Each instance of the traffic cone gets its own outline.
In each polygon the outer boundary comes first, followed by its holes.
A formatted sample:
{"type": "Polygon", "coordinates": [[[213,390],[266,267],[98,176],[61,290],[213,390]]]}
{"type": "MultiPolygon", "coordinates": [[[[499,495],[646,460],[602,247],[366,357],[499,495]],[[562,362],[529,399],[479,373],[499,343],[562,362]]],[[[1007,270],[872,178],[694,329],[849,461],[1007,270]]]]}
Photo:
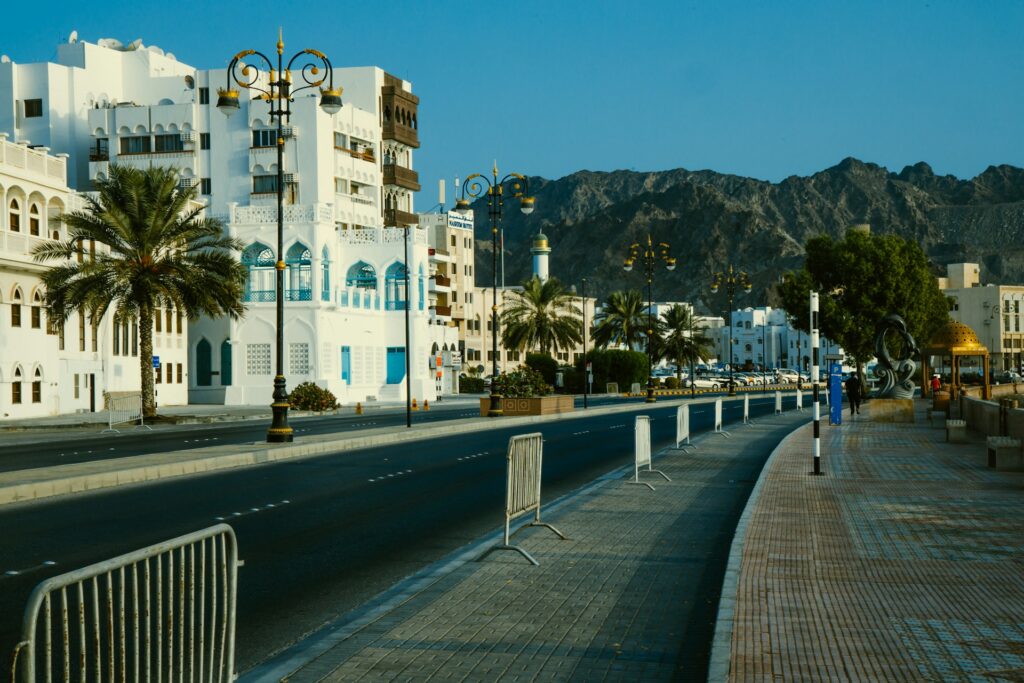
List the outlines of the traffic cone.
{"type": "Polygon", "coordinates": [[[363,409],[360,402],[357,402],[356,405],[355,410],[355,414],[358,415],[362,415],[363,413],[363,409]]]}
{"type": "Polygon", "coordinates": [[[423,403],[423,411],[429,411],[429,402],[426,398],[423,403]]]}
{"type": "Polygon", "coordinates": [[[417,401],[414,397],[412,400],[411,409],[414,410],[419,410],[418,406],[417,401]]]}

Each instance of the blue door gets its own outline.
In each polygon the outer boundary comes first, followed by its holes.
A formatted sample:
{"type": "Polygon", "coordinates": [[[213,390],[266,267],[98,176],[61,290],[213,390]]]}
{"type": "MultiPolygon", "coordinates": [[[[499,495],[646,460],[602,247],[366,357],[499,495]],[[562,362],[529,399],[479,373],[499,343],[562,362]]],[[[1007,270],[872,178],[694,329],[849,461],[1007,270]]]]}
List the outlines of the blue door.
{"type": "Polygon", "coordinates": [[[230,386],[232,383],[232,348],[229,340],[223,340],[220,350],[221,374],[221,386],[230,386]]]}
{"type": "Polygon", "coordinates": [[[199,341],[196,350],[197,376],[197,386],[210,386],[212,377],[212,349],[210,343],[204,338],[199,341]]]}
{"type": "Polygon", "coordinates": [[[390,384],[398,384],[405,378],[405,347],[387,347],[386,365],[387,375],[386,383],[390,384]]]}
{"type": "Polygon", "coordinates": [[[341,379],[345,381],[346,384],[350,385],[352,381],[351,370],[351,350],[349,346],[341,346],[341,379]]]}

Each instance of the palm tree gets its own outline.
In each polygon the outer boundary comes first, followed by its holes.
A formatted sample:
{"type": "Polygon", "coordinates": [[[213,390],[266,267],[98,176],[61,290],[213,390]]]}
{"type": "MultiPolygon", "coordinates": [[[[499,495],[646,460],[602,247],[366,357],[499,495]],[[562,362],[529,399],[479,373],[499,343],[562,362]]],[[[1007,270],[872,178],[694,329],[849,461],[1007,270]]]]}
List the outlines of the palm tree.
{"type": "Polygon", "coordinates": [[[535,276],[523,284],[522,291],[508,291],[504,304],[502,340],[504,347],[522,350],[538,349],[549,356],[552,351],[568,348],[582,342],[582,314],[573,297],[555,277],[542,281],[535,276]]]}
{"type": "Polygon", "coordinates": [[[638,347],[645,340],[647,325],[647,308],[640,291],[636,290],[612,292],[595,317],[594,324],[593,339],[595,346],[606,347],[613,344],[622,344],[631,349],[638,347]]]}
{"type": "Polygon", "coordinates": [[[705,321],[702,317],[694,315],[691,308],[678,304],[673,304],[663,315],[659,322],[659,342],[656,346],[659,358],[664,358],[675,363],[677,367],[677,378],[681,381],[682,368],[684,364],[692,366],[711,355],[711,340],[702,333],[705,321]]]}
{"type": "Polygon", "coordinates": [[[222,221],[201,216],[203,208],[193,204],[195,189],[179,189],[177,171],[167,168],[136,169],[112,164],[108,178],[96,180],[96,196],[85,196],[85,208],[63,215],[58,219],[68,227],[68,240],[41,244],[32,252],[36,262],[59,261],[42,275],[49,312],[61,327],[74,312],[87,313],[95,325],[112,306],[116,323],[137,319],[140,332],[140,365],[143,411],[148,418],[155,415],[153,362],[153,317],[159,307],[173,307],[195,320],[199,315],[241,317],[244,313],[242,298],[247,270],[232,253],[240,249],[238,241],[225,235],[222,221]],[[102,247],[80,261],[73,258],[86,240],[102,247]]]}

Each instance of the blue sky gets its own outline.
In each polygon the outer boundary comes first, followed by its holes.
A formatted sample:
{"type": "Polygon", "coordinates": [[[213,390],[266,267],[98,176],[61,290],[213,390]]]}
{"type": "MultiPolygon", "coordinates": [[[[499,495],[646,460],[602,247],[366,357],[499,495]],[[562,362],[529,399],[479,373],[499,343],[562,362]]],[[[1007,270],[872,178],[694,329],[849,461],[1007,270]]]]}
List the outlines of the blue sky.
{"type": "Polygon", "coordinates": [[[198,67],[224,66],[233,52],[249,47],[271,51],[279,24],[284,27],[287,49],[314,47],[325,51],[337,65],[377,65],[412,82],[420,98],[421,149],[415,162],[424,187],[417,206],[435,203],[437,179],[487,170],[495,157],[501,169],[554,178],[579,170],[703,168],[773,180],[816,172],[850,155],[895,169],[924,159],[938,172],[970,177],[992,164],[1024,164],[1024,2],[718,2],[568,2],[466,3],[458,2],[270,3],[261,1],[177,5],[109,2],[102,7],[56,0],[45,7],[21,2],[5,9],[0,50],[20,63],[48,59],[72,29],[91,42],[103,36],[156,44],[198,67]]]}

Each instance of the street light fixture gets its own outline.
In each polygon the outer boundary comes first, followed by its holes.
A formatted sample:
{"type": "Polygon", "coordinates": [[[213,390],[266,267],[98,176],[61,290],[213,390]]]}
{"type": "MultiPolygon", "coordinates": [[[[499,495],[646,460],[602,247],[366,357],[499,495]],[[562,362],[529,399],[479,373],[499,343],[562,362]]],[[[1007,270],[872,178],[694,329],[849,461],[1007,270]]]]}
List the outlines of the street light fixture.
{"type": "MultiPolygon", "coordinates": [[[[587,332],[586,309],[586,289],[587,279],[582,277],[580,290],[583,327],[583,385],[584,383],[583,405],[584,409],[588,409],[588,387],[589,373],[588,368],[589,362],[587,358],[587,332]]],[[[575,285],[570,286],[570,295],[575,296],[577,292],[575,285]]]]}
{"type": "Polygon", "coordinates": [[[729,383],[728,396],[736,396],[733,374],[734,372],[733,351],[733,300],[738,287],[746,293],[752,292],[752,285],[745,271],[734,271],[733,266],[729,265],[726,271],[714,273],[710,287],[712,293],[717,293],[720,288],[724,288],[728,298],[729,316],[729,383]]]}
{"type": "Polygon", "coordinates": [[[342,105],[341,88],[333,85],[333,69],[330,61],[321,51],[306,48],[292,56],[285,66],[283,59],[284,46],[282,34],[279,30],[276,71],[271,60],[262,53],[251,49],[241,51],[234,56],[227,70],[225,88],[218,90],[217,108],[229,118],[240,110],[239,88],[257,92],[256,98],[267,101],[271,119],[277,121],[277,248],[276,275],[276,368],[272,406],[273,418],[267,436],[267,442],[278,443],[293,441],[293,430],[288,423],[289,402],[284,373],[284,281],[285,263],[283,259],[283,174],[284,122],[290,118],[294,93],[315,87],[320,90],[320,106],[329,116],[337,113],[342,105]],[[240,61],[252,55],[262,61],[269,76],[265,84],[260,82],[260,69],[240,61]],[[303,65],[296,71],[304,84],[293,88],[293,68],[297,61],[303,65]]]}
{"type": "Polygon", "coordinates": [[[503,200],[507,188],[509,196],[520,200],[520,208],[523,214],[528,215],[534,211],[535,198],[529,195],[528,181],[526,176],[516,173],[509,173],[499,180],[497,166],[495,161],[490,179],[484,174],[473,173],[466,177],[461,188],[461,197],[456,199],[455,211],[461,214],[467,213],[470,208],[470,198],[474,199],[486,194],[489,220],[491,225],[493,250],[492,287],[492,376],[487,417],[498,417],[502,415],[501,396],[498,392],[497,384],[498,376],[498,343],[499,327],[497,297],[499,234],[501,220],[503,213],[503,200]]]}
{"type": "Polygon", "coordinates": [[[631,272],[635,262],[640,259],[643,266],[647,284],[648,304],[647,312],[648,316],[646,343],[649,366],[646,402],[651,403],[655,402],[653,378],[650,374],[653,370],[653,353],[651,341],[654,332],[653,311],[653,278],[657,259],[663,261],[667,270],[672,271],[676,268],[676,258],[669,256],[670,244],[661,242],[656,245],[652,242],[652,237],[648,234],[645,246],[636,241],[628,247],[628,255],[623,265],[624,271],[631,272]]]}

